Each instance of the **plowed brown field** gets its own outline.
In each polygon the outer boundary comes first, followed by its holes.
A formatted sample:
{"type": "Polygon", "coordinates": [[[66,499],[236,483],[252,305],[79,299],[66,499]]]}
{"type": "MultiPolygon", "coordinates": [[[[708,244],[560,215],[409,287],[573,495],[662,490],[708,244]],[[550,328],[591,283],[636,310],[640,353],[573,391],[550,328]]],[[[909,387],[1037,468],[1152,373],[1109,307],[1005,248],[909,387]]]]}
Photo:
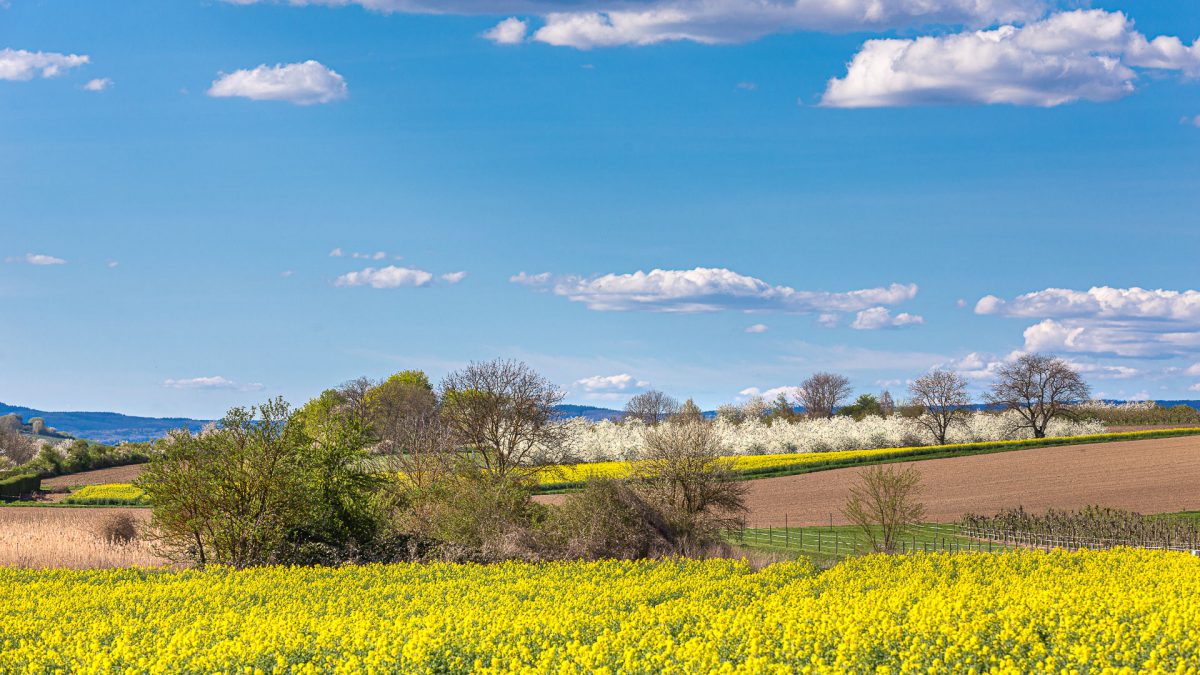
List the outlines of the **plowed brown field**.
{"type": "MultiPolygon", "coordinates": [[[[986,513],[1018,506],[1037,511],[1049,508],[1074,508],[1095,505],[1127,509],[1146,514],[1200,509],[1200,437],[1185,437],[1031,449],[984,455],[901,463],[921,471],[925,489],[924,500],[929,521],[950,522],[969,512],[986,513]]],[[[845,523],[839,512],[860,469],[854,468],[751,481],[748,502],[751,524],[782,524],[785,513],[789,524],[806,525],[828,524],[832,513],[834,524],[845,523]]]]}
{"type": "MultiPolygon", "coordinates": [[[[974,456],[899,463],[919,469],[923,478],[928,521],[953,522],[967,512],[986,513],[1017,506],[1037,511],[1049,508],[1077,508],[1089,505],[1123,508],[1147,514],[1200,509],[1200,437],[1187,437],[1039,448],[974,456]]],[[[751,526],[782,525],[786,513],[788,525],[814,525],[847,523],[839,512],[861,468],[852,468],[749,481],[748,516],[751,526]]],[[[538,497],[544,503],[560,503],[562,495],[538,497]]]]}

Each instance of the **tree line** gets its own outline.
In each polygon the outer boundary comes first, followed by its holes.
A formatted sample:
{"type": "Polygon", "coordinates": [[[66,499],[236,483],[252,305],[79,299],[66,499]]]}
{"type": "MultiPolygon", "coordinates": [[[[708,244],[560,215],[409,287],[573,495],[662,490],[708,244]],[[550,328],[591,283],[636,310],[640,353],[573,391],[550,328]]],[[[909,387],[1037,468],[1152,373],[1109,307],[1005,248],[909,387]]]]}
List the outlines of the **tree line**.
{"type": "Polygon", "coordinates": [[[161,442],[162,448],[138,480],[153,506],[149,536],[169,558],[197,565],[320,564],[408,560],[458,560],[631,558],[722,551],[722,533],[740,521],[745,487],[722,452],[713,429],[696,410],[677,414],[646,430],[647,457],[627,479],[592,481],[552,509],[533,499],[538,466],[555,462],[554,449],[563,431],[556,407],[564,395],[557,386],[521,362],[497,359],[448,374],[436,389],[421,371],[406,371],[377,382],[363,378],[331,389],[296,410],[279,398],[252,408],[235,408],[216,424],[197,433],[178,429],[161,442]]]}
{"type": "MultiPolygon", "coordinates": [[[[780,392],[771,406],[760,397],[753,397],[742,405],[728,404],[717,409],[718,417],[733,422],[755,420],[792,422],[802,419],[828,419],[840,414],[860,420],[871,415],[886,417],[898,414],[912,419],[931,433],[939,444],[945,444],[950,431],[971,412],[973,401],[968,392],[968,382],[960,373],[946,368],[937,368],[915,379],[908,386],[908,400],[898,405],[886,389],[878,395],[862,394],[852,404],[847,402],[853,390],[849,379],[840,373],[816,372],[795,388],[795,395],[780,392]]],[[[1056,418],[1077,416],[1077,407],[1090,399],[1090,388],[1075,368],[1062,359],[1040,354],[1027,354],[998,368],[994,381],[982,400],[992,410],[1014,412],[1020,428],[1027,428],[1035,438],[1044,438],[1049,424],[1056,418]]],[[[683,404],[656,389],[633,396],[625,407],[624,417],[652,425],[686,411],[699,411],[690,400],[683,404]]]]}

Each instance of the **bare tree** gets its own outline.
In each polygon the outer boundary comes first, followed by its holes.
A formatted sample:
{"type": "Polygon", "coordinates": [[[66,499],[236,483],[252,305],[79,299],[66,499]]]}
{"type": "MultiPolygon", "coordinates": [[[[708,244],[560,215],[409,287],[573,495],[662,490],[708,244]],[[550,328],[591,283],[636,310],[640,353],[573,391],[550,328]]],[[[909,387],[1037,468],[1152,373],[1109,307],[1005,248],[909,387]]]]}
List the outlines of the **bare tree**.
{"type": "Polygon", "coordinates": [[[454,436],[448,424],[443,420],[437,398],[424,375],[416,371],[406,371],[384,381],[371,390],[367,397],[371,418],[371,425],[379,442],[377,451],[392,458],[400,471],[409,483],[418,488],[433,482],[452,468],[455,455],[454,436]]]}
{"type": "Polygon", "coordinates": [[[705,419],[702,411],[699,406],[689,397],[679,409],[677,413],[672,416],[668,421],[675,422],[704,422],[705,419]]]}
{"type": "Polygon", "coordinates": [[[843,509],[843,513],[853,524],[861,529],[871,549],[876,552],[887,553],[895,552],[899,543],[910,526],[920,522],[925,512],[924,506],[917,500],[922,490],[920,473],[912,467],[901,470],[892,465],[874,465],[859,472],[859,482],[850,488],[850,498],[843,509]]]}
{"type": "Polygon", "coordinates": [[[365,429],[369,429],[370,415],[369,396],[375,385],[371,380],[365,377],[359,378],[345,382],[336,390],[343,406],[350,415],[354,419],[365,429]]]}
{"type": "Polygon", "coordinates": [[[895,403],[893,397],[887,389],[884,389],[879,396],[879,404],[881,412],[884,417],[891,417],[895,412],[895,403]]]}
{"type": "Polygon", "coordinates": [[[626,405],[624,413],[625,418],[639,419],[647,425],[654,425],[667,419],[679,411],[680,405],[676,399],[660,391],[652,389],[632,397],[626,405]]]}
{"type": "Polygon", "coordinates": [[[634,464],[633,475],[651,503],[656,504],[671,521],[671,525],[684,544],[700,545],[714,541],[722,531],[740,525],[745,511],[746,484],[737,480],[732,461],[722,456],[719,438],[710,424],[692,419],[682,419],[675,423],[660,425],[645,429],[646,460],[634,464]]]}
{"type": "Polygon", "coordinates": [[[909,388],[911,403],[922,407],[925,413],[914,420],[933,434],[937,444],[946,445],[949,430],[965,418],[970,400],[966,390],[967,382],[956,372],[945,369],[936,369],[914,380],[909,388]]]}
{"type": "Polygon", "coordinates": [[[838,374],[823,372],[812,375],[801,384],[797,398],[810,418],[831,418],[835,410],[850,394],[852,390],[848,378],[838,374]]]}
{"type": "Polygon", "coordinates": [[[1073,415],[1072,406],[1090,399],[1090,388],[1078,373],[1064,360],[1046,355],[1028,354],[999,368],[997,378],[986,398],[986,403],[1006,411],[1015,411],[1021,418],[1020,428],[1027,428],[1031,430],[1035,438],[1044,438],[1050,422],[1059,417],[1069,417],[1073,415]]]}
{"type": "Polygon", "coordinates": [[[769,408],[762,397],[758,395],[753,395],[741,406],[744,418],[749,420],[761,422],[768,414],[769,408]]]}
{"type": "Polygon", "coordinates": [[[530,473],[533,469],[529,466],[533,457],[543,457],[561,447],[564,433],[556,407],[565,396],[558,387],[523,363],[512,360],[497,359],[487,363],[473,362],[466,368],[447,375],[441,385],[442,415],[456,439],[478,455],[485,470],[499,478],[530,473]]]}
{"type": "Polygon", "coordinates": [[[18,465],[24,464],[32,460],[37,453],[38,445],[32,437],[22,434],[18,419],[18,424],[0,424],[0,456],[7,457],[13,464],[18,465]]]}

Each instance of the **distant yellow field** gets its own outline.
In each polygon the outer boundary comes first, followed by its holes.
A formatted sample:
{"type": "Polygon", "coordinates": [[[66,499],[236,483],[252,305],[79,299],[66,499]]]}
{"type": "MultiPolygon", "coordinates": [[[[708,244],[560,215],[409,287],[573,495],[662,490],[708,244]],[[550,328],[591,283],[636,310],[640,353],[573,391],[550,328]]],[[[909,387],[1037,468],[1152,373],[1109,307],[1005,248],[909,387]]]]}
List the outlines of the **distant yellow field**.
{"type": "MultiPolygon", "coordinates": [[[[964,452],[974,450],[1036,447],[1040,445],[1057,445],[1067,443],[1089,443],[1140,439],[1200,433],[1200,429],[1186,428],[1167,431],[1153,430],[1031,440],[1027,439],[1006,441],[892,448],[822,452],[735,456],[729,457],[737,471],[751,474],[837,462],[850,464],[860,461],[918,456],[923,454],[964,452]]],[[[579,483],[592,478],[618,478],[628,475],[633,464],[629,462],[598,462],[546,467],[538,472],[538,483],[545,488],[579,483]]]]}

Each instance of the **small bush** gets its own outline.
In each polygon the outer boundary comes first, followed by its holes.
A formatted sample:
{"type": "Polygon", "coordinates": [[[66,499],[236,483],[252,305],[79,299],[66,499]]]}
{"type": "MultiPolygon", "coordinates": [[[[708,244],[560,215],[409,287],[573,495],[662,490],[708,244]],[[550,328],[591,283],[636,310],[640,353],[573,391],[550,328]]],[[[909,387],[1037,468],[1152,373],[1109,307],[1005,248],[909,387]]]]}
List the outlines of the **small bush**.
{"type": "Polygon", "coordinates": [[[96,536],[108,544],[124,546],[137,540],[139,533],[138,523],[135,517],[128,513],[113,513],[100,521],[97,526],[96,536]]]}
{"type": "Polygon", "coordinates": [[[35,475],[27,474],[25,475],[19,475],[0,480],[0,499],[7,499],[27,497],[40,490],[40,478],[35,475]]]}
{"type": "Polygon", "coordinates": [[[626,481],[597,479],[587,482],[582,491],[568,495],[560,507],[552,511],[545,530],[551,547],[561,558],[595,560],[604,558],[637,559],[658,557],[677,553],[679,546],[671,527],[662,513],[639,495],[626,481]]]}

